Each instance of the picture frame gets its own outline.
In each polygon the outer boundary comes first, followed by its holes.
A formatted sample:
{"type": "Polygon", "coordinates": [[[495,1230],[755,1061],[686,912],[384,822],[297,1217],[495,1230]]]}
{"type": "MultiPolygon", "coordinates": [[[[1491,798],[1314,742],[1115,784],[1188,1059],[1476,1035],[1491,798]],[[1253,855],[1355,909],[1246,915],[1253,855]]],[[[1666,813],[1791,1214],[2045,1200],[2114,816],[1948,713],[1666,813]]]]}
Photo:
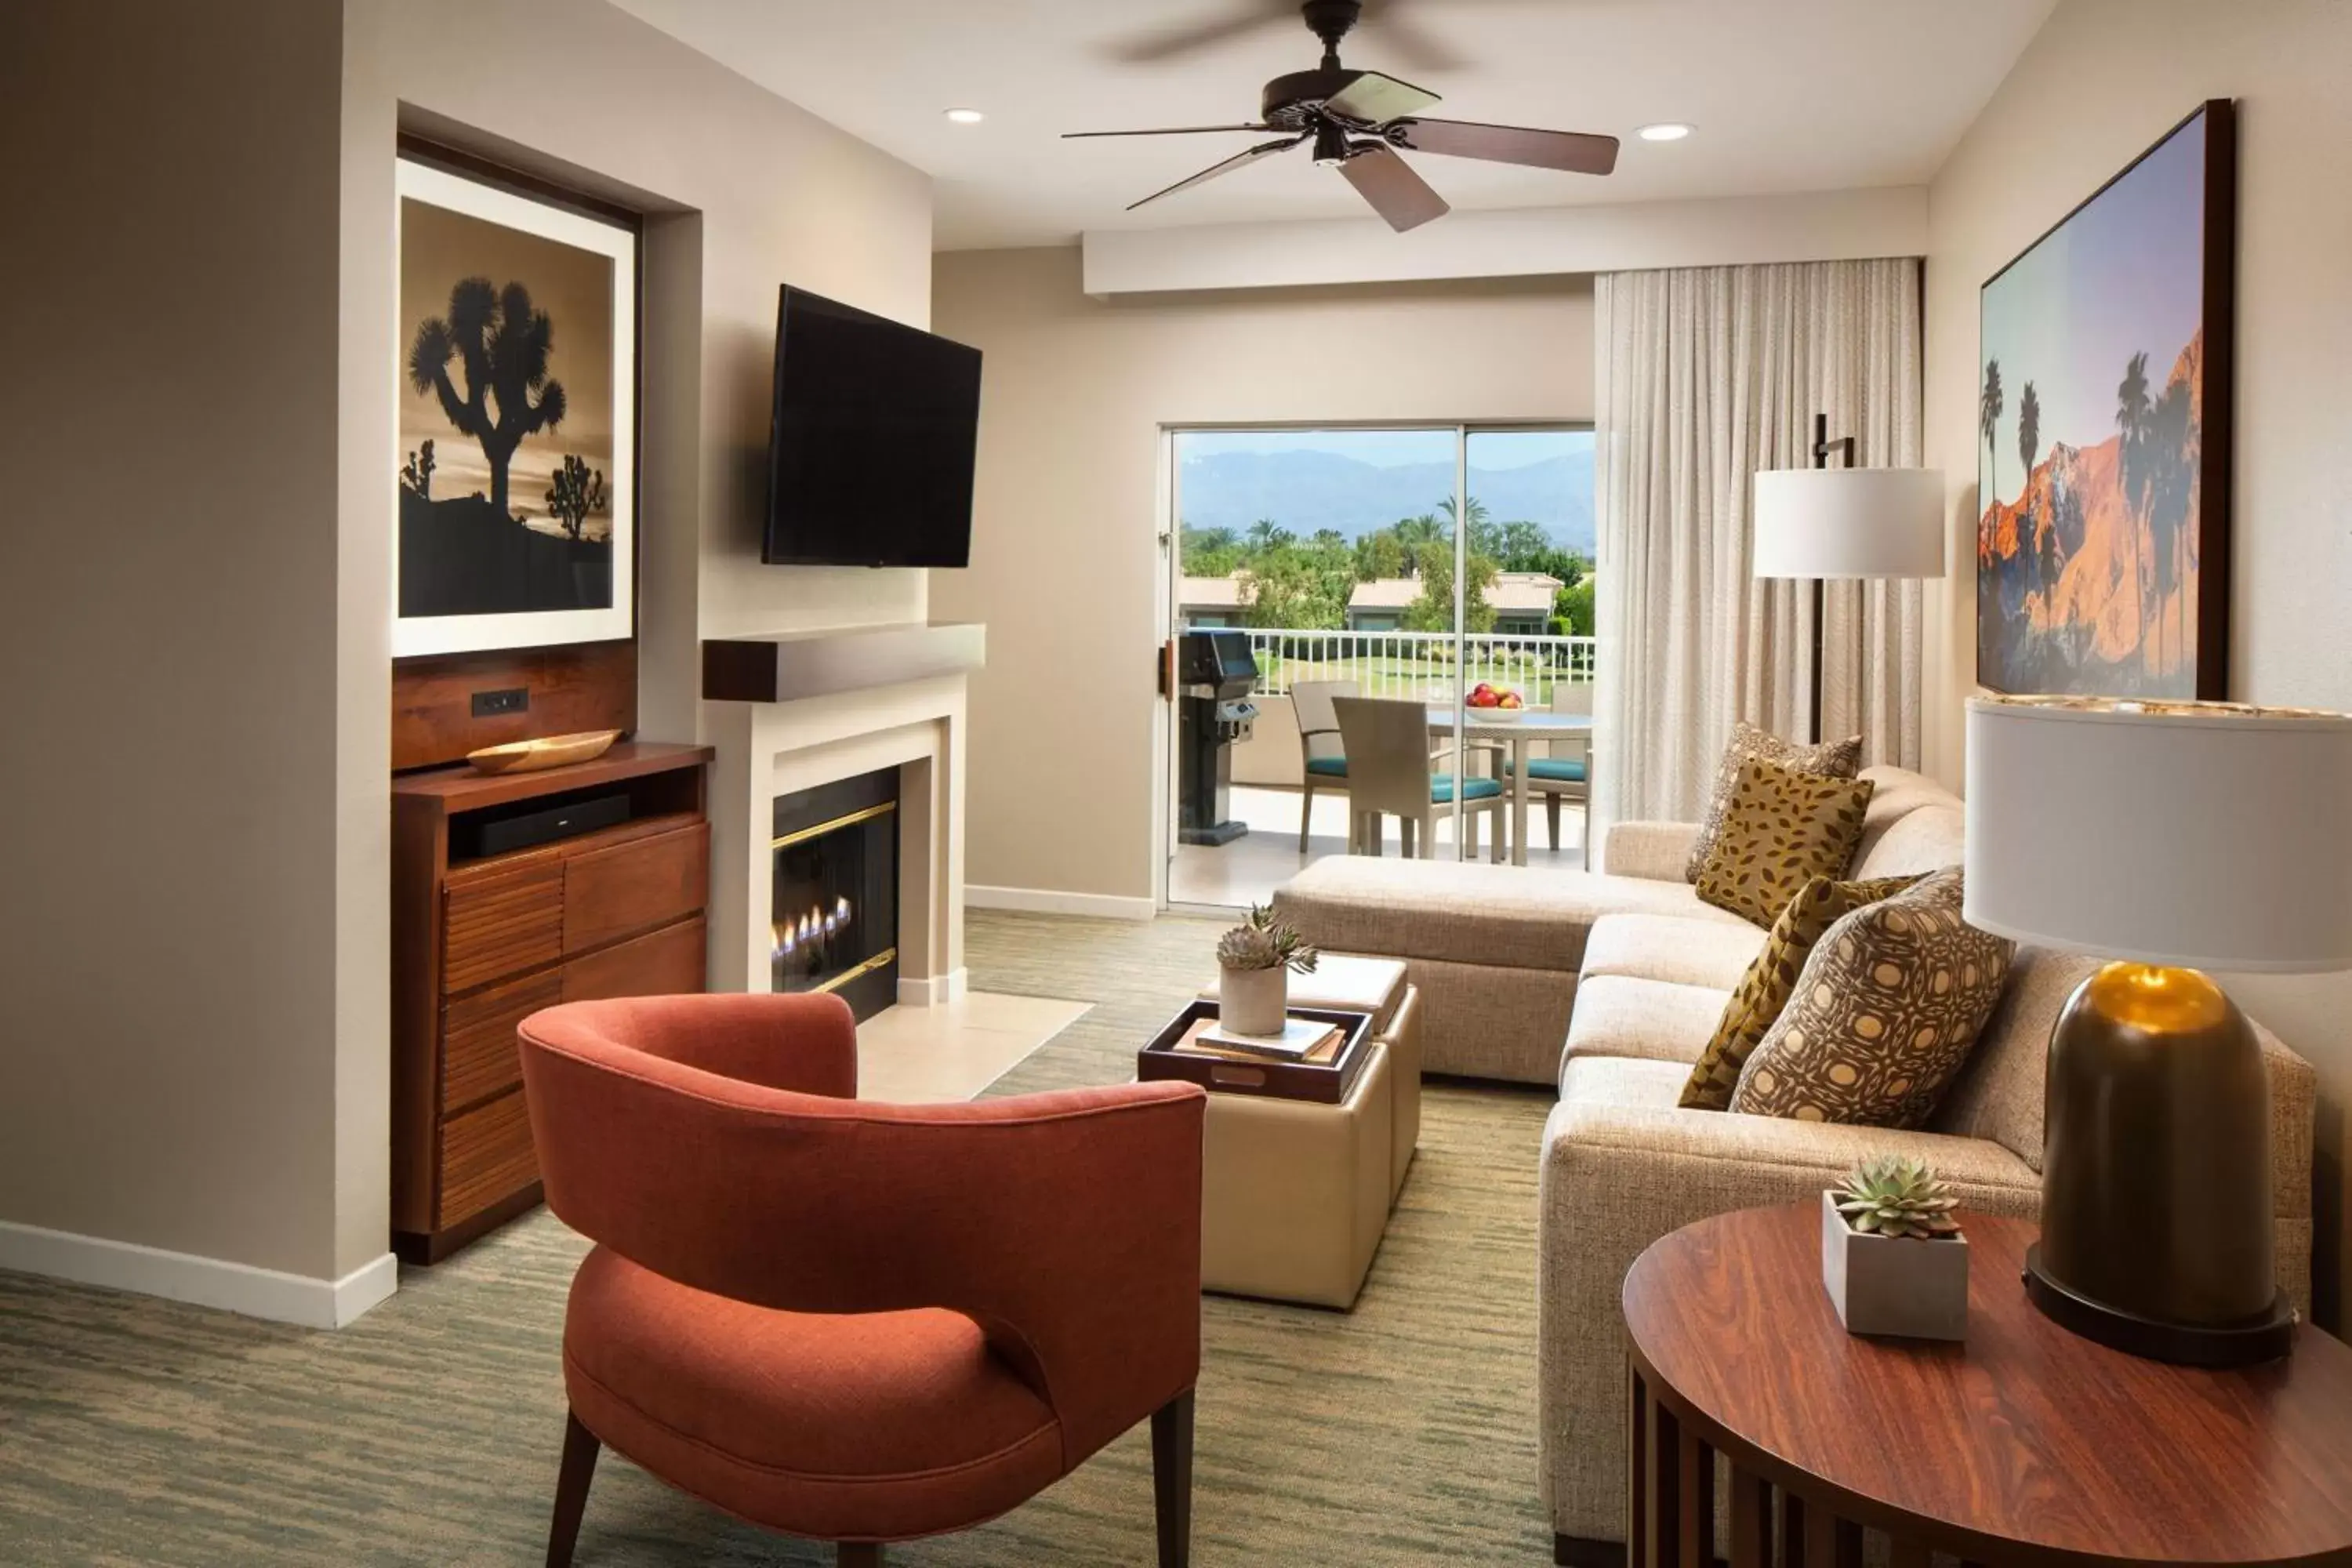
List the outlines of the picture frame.
{"type": "Polygon", "coordinates": [[[393,528],[393,656],[397,658],[628,639],[634,637],[638,399],[638,229],[617,217],[475,177],[404,151],[396,163],[397,343],[393,528]]]}
{"type": "Polygon", "coordinates": [[[2231,454],[2233,430],[2236,136],[2232,101],[2213,99],[2197,109],[1987,280],[1979,290],[1977,684],[1996,693],[2164,700],[2226,699],[2231,544],[2231,454]]]}

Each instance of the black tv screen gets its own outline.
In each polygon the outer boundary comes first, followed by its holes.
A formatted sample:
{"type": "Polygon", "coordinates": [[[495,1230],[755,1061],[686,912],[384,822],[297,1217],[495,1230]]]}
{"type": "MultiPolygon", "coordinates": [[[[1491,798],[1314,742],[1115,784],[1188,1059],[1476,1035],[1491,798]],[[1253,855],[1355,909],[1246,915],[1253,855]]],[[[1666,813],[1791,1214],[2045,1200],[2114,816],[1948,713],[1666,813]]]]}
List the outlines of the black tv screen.
{"type": "Polygon", "coordinates": [[[782,290],[775,367],[768,513],[761,559],[770,563],[932,567],[968,565],[982,355],[974,349],[786,285],[782,290]]]}

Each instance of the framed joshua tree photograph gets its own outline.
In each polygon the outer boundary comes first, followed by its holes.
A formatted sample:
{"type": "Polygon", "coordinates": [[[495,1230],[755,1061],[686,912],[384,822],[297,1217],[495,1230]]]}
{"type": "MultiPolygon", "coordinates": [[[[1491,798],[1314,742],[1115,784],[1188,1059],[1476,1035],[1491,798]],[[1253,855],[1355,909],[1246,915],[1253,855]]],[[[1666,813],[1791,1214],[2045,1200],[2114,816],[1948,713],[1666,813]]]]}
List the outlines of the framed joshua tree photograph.
{"type": "Polygon", "coordinates": [[[399,342],[394,658],[617,639],[633,636],[637,234],[629,226],[404,157],[397,163],[399,342]]]}
{"type": "Polygon", "coordinates": [[[1996,692],[2151,699],[2221,699],[2227,692],[2234,255],[2234,116],[2231,101],[2206,102],[1982,286],[1978,382],[1977,682],[1996,692]]]}

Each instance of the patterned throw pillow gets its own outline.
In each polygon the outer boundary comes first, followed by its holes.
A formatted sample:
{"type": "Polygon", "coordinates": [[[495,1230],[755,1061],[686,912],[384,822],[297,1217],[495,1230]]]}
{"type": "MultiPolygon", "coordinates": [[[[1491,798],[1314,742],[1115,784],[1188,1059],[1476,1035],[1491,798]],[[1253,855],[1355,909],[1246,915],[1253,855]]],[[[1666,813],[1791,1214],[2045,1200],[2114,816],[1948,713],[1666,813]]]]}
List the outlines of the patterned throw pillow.
{"type": "Polygon", "coordinates": [[[1743,764],[1720,832],[1697,879],[1697,897],[1769,929],[1796,893],[1813,877],[1843,878],[1862,834],[1867,806],[1874,787],[1872,781],[1834,779],[1797,772],[1769,762],[1750,760],[1743,764]]]}
{"type": "Polygon", "coordinates": [[[1829,778],[1852,779],[1859,773],[1862,742],[1859,734],[1839,742],[1803,745],[1787,741],[1744,721],[1738,722],[1719,762],[1717,773],[1686,863],[1685,879],[1695,884],[1719,833],[1743,763],[1752,760],[1771,762],[1795,771],[1829,778]]]}
{"type": "Polygon", "coordinates": [[[1842,917],[1909,888],[1918,878],[1898,877],[1863,881],[1839,881],[1825,876],[1812,878],[1789,902],[1774,923],[1765,947],[1751,963],[1727,1005],[1714,1035],[1693,1070],[1677,1103],[1680,1107],[1717,1110],[1728,1109],[1743,1064],[1785,1007],[1809,955],[1822,935],[1842,917]]]}
{"type": "Polygon", "coordinates": [[[1927,1121],[2000,1001],[2015,950],[2012,942],[1967,925],[1962,919],[1962,871],[1954,868],[1933,874],[1901,893],[1843,917],[1815,946],[1789,1003],[1743,1068],[1729,1108],[1738,1112],[1864,1125],[1915,1129],[1927,1121]]]}

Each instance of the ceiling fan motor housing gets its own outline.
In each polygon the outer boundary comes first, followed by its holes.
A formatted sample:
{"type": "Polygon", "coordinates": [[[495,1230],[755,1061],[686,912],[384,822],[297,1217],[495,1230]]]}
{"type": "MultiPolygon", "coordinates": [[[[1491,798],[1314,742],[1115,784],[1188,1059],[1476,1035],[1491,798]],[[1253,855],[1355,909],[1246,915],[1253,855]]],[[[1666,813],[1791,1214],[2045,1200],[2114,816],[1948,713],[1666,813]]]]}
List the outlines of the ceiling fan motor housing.
{"type": "Polygon", "coordinates": [[[1286,74],[1265,83],[1262,95],[1261,120],[1265,125],[1296,132],[1308,131],[1318,122],[1324,104],[1366,73],[1355,68],[1318,68],[1286,74]]]}

